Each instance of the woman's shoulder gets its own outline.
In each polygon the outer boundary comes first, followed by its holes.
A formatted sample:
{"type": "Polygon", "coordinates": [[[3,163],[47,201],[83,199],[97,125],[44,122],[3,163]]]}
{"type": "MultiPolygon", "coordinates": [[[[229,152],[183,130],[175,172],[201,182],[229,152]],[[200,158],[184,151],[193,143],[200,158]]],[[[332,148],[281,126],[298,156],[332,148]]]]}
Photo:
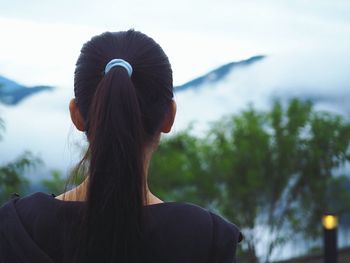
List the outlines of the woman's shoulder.
{"type": "Polygon", "coordinates": [[[23,217],[29,218],[36,217],[36,218],[43,217],[51,216],[55,215],[55,211],[54,211],[57,207],[57,200],[53,194],[49,194],[41,192],[36,192],[29,195],[21,197],[19,196],[14,199],[14,204],[19,214],[23,217]]]}
{"type": "Polygon", "coordinates": [[[14,198],[16,207],[19,210],[34,213],[38,211],[38,210],[43,213],[47,212],[51,213],[53,209],[58,209],[64,206],[79,206],[84,202],[78,201],[64,201],[56,198],[55,194],[50,194],[42,192],[36,192],[29,195],[22,197],[18,196],[14,198]]]}
{"type": "Polygon", "coordinates": [[[238,227],[221,216],[217,214],[210,212],[213,222],[213,237],[212,260],[216,262],[236,262],[235,256],[236,254],[236,248],[238,243],[242,241],[243,236],[238,227]]]}
{"type": "MultiPolygon", "coordinates": [[[[186,202],[166,202],[157,204],[151,205],[145,207],[147,213],[146,236],[147,240],[152,240],[152,242],[146,241],[151,251],[164,251],[164,258],[161,259],[165,262],[170,252],[178,254],[178,257],[185,259],[191,254],[191,260],[186,262],[206,262],[209,257],[211,262],[234,262],[235,252],[237,243],[243,238],[237,226],[232,223],[219,214],[192,203],[186,202]]],[[[61,201],[46,193],[38,192],[21,198],[17,196],[0,209],[0,221],[5,219],[4,214],[6,214],[8,225],[14,229],[23,229],[19,239],[23,239],[22,237],[28,235],[34,239],[36,243],[45,246],[54,237],[53,233],[60,232],[62,222],[67,221],[72,222],[79,218],[78,211],[82,203],[77,201],[61,201]]],[[[10,234],[14,231],[5,230],[10,234]]]]}
{"type": "Polygon", "coordinates": [[[56,214],[56,210],[57,206],[54,200],[55,200],[54,196],[52,195],[41,192],[37,192],[23,197],[19,196],[15,197],[12,201],[18,216],[24,225],[28,230],[32,228],[33,225],[38,226],[47,226],[57,221],[56,214]]]}
{"type": "MultiPolygon", "coordinates": [[[[148,228],[166,232],[171,230],[174,233],[199,236],[206,236],[211,238],[220,246],[230,243],[237,243],[243,238],[237,226],[218,213],[190,202],[164,202],[150,205],[145,207],[148,217],[148,228]]],[[[78,216],[78,212],[84,202],[78,201],[64,201],[54,198],[56,196],[41,192],[37,192],[27,196],[21,197],[17,195],[8,202],[14,207],[19,217],[23,219],[24,223],[36,221],[38,224],[40,221],[53,224],[63,216],[68,217],[72,219],[78,216]]]]}
{"type": "Polygon", "coordinates": [[[53,222],[49,219],[51,208],[47,201],[49,201],[43,193],[39,194],[36,193],[22,198],[16,194],[0,208],[0,234],[2,238],[0,240],[0,249],[1,259],[4,259],[4,262],[52,262],[48,256],[43,251],[40,245],[46,246],[36,241],[46,238],[48,240],[56,238],[52,230],[54,226],[50,224],[53,222]]]}
{"type": "MultiPolygon", "coordinates": [[[[55,229],[61,220],[60,219],[62,213],[61,204],[62,201],[55,199],[54,195],[41,192],[37,192],[26,196],[15,195],[1,208],[3,213],[11,211],[11,213],[7,213],[8,217],[17,217],[27,231],[32,235],[39,234],[39,233],[45,235],[50,233],[45,230],[51,229],[55,229]]],[[[74,212],[78,209],[69,209],[74,212]]]]}
{"type": "Polygon", "coordinates": [[[176,251],[186,251],[190,250],[194,260],[193,262],[205,262],[210,258],[209,262],[215,262],[220,259],[218,262],[235,262],[234,260],[237,243],[243,238],[237,226],[226,219],[217,213],[192,203],[186,202],[168,202],[149,206],[149,211],[152,217],[148,225],[148,229],[152,231],[148,236],[152,236],[153,239],[160,237],[161,242],[154,242],[161,246],[166,246],[163,248],[166,252],[168,247],[172,247],[176,251]],[[225,261],[228,259],[232,261],[225,261]]]}
{"type": "Polygon", "coordinates": [[[35,207],[36,206],[43,206],[51,205],[53,200],[55,196],[54,194],[49,194],[42,192],[36,192],[25,196],[21,196],[17,195],[17,199],[15,196],[16,202],[16,206],[24,204],[27,206],[35,207]]]}
{"type": "Polygon", "coordinates": [[[185,221],[190,224],[202,224],[207,227],[209,226],[213,228],[213,231],[221,231],[228,232],[233,234],[240,233],[238,227],[223,216],[218,213],[190,202],[165,202],[157,204],[150,205],[150,210],[154,209],[159,208],[157,212],[161,213],[163,219],[171,220],[172,219],[177,222],[181,221],[185,221]]]}
{"type": "Polygon", "coordinates": [[[22,197],[16,193],[12,194],[8,201],[4,204],[3,204],[1,208],[3,212],[7,210],[11,208],[9,207],[14,207],[16,211],[21,211],[34,212],[39,207],[42,211],[46,211],[47,206],[52,206],[52,202],[51,199],[55,198],[51,195],[40,192],[38,192],[22,197]]]}
{"type": "MultiPolygon", "coordinates": [[[[202,228],[207,230],[211,229],[212,233],[216,234],[219,236],[225,233],[233,240],[240,241],[242,237],[237,226],[218,213],[190,202],[164,202],[146,206],[146,210],[150,213],[147,213],[157,226],[164,224],[168,225],[172,225],[184,228],[185,227],[189,227],[195,230],[202,228]]],[[[56,217],[59,210],[69,210],[76,211],[76,208],[81,206],[83,202],[79,201],[64,201],[56,199],[54,195],[41,192],[37,192],[23,197],[16,195],[8,202],[12,202],[18,212],[21,216],[29,218],[34,217],[56,217]]]]}

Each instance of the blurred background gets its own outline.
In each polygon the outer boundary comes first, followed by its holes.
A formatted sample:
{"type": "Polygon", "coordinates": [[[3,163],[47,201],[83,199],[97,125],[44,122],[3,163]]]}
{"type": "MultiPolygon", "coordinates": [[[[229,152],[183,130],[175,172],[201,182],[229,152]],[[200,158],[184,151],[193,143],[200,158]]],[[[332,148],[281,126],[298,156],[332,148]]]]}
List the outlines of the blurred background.
{"type": "Polygon", "coordinates": [[[24,195],[36,191],[59,194],[64,188],[66,179],[86,148],[85,136],[74,129],[69,119],[68,104],[73,95],[73,80],[74,66],[82,45],[94,35],[107,31],[118,31],[133,28],[149,35],[161,45],[169,57],[174,73],[175,96],[178,106],[178,112],[173,131],[164,137],[151,165],[150,176],[151,189],[166,201],[186,201],[198,204],[216,212],[238,225],[245,237],[238,249],[238,262],[272,262],[293,259],[289,262],[321,262],[322,246],[322,214],[331,213],[339,215],[338,245],[344,259],[350,252],[350,147],[350,2],[345,0],[293,1],[186,0],[171,1],[111,0],[89,1],[0,0],[0,203],[5,202],[13,191],[24,195]]]}

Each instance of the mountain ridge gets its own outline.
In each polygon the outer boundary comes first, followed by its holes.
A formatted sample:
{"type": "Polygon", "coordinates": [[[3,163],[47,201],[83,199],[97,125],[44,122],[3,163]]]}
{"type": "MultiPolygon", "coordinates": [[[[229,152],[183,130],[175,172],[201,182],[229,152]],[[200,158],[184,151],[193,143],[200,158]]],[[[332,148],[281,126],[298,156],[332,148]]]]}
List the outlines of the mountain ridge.
{"type": "Polygon", "coordinates": [[[181,92],[190,89],[197,89],[206,82],[208,83],[212,83],[217,81],[223,78],[228,75],[231,71],[237,68],[245,67],[262,60],[267,57],[264,55],[257,55],[250,57],[250,58],[235,62],[231,62],[218,67],[201,76],[191,80],[181,85],[174,88],[175,92],[181,92]]]}
{"type": "MultiPolygon", "coordinates": [[[[199,89],[205,83],[213,83],[222,79],[228,75],[231,71],[237,68],[245,67],[264,59],[267,56],[263,55],[256,55],[244,60],[232,62],[225,64],[214,69],[203,75],[193,79],[181,85],[174,88],[175,92],[181,92],[190,89],[199,89]]],[[[18,104],[23,100],[28,97],[41,92],[46,91],[50,91],[55,88],[51,86],[42,85],[30,87],[20,84],[3,76],[0,75],[0,103],[7,105],[14,106],[18,104]]]]}
{"type": "Polygon", "coordinates": [[[0,103],[7,105],[14,106],[18,104],[23,100],[28,97],[34,94],[44,91],[50,91],[54,89],[54,87],[50,86],[42,85],[34,86],[30,87],[22,85],[14,81],[2,76],[0,76],[0,103]]]}

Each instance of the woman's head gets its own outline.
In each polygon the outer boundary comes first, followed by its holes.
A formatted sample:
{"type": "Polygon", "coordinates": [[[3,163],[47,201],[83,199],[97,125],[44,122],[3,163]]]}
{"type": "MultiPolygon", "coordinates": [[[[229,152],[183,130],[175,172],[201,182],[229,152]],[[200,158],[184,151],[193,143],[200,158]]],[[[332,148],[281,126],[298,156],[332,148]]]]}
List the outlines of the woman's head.
{"type": "MultiPolygon", "coordinates": [[[[123,86],[122,84],[131,84],[135,90],[142,116],[142,122],[145,134],[147,138],[154,136],[158,130],[172,102],[173,95],[172,72],[168,58],[160,46],[151,38],[140,32],[130,30],[123,32],[107,32],[94,37],[82,47],[81,53],[76,64],[74,83],[75,102],[84,121],[84,125],[83,129],[88,133],[90,126],[90,116],[91,112],[96,110],[92,107],[94,95],[97,91],[99,85],[103,81],[110,81],[113,86],[117,89],[123,86]],[[127,76],[127,71],[121,67],[114,67],[106,74],[104,74],[106,65],[113,59],[122,59],[126,61],[131,65],[133,70],[131,78],[127,76]],[[117,80],[114,76],[113,71],[117,71],[120,75],[117,80]]],[[[111,103],[117,98],[110,97],[111,103]]],[[[126,119],[132,116],[125,116],[126,119]]],[[[109,92],[113,93],[113,89],[109,92]]]]}
{"type": "Polygon", "coordinates": [[[166,132],[170,130],[174,116],[172,73],[171,67],[167,57],[159,45],[152,39],[137,31],[130,30],[125,32],[105,33],[94,37],[83,46],[81,53],[76,64],[74,84],[75,99],[70,106],[72,119],[78,129],[85,131],[89,142],[88,155],[89,179],[88,184],[86,208],[83,215],[82,242],[78,252],[79,260],[83,262],[97,261],[104,262],[132,262],[132,255],[138,252],[142,235],[143,209],[146,191],[145,173],[144,169],[145,147],[155,139],[161,131],[166,132]],[[113,67],[105,74],[105,67],[112,59],[122,59],[131,65],[132,73],[130,77],[126,69],[120,66],[113,67]]]}

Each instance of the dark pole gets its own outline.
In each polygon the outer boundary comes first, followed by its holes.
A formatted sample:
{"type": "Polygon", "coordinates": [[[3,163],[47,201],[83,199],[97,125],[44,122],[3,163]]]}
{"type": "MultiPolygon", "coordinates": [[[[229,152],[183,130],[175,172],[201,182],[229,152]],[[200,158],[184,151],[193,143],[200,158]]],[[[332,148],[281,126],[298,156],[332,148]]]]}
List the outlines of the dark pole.
{"type": "Polygon", "coordinates": [[[338,220],[336,216],[332,215],[324,215],[323,218],[324,240],[324,262],[327,263],[336,263],[338,262],[337,243],[337,228],[338,220]]]}

